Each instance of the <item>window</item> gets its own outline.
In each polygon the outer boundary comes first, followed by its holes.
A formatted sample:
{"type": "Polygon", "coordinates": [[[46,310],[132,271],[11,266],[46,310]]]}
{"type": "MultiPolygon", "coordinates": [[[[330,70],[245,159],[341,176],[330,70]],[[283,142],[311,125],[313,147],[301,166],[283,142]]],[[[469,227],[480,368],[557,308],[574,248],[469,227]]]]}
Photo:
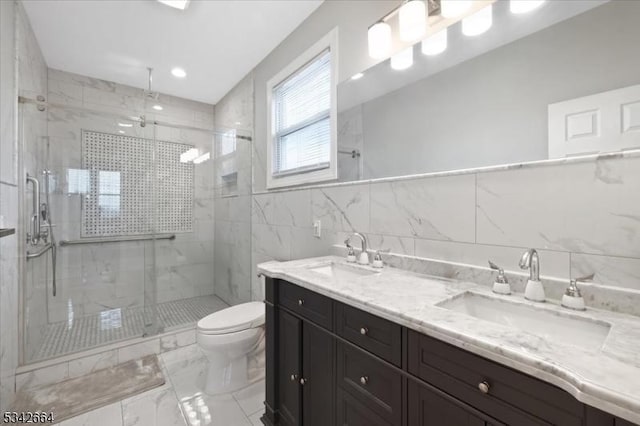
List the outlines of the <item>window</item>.
{"type": "Polygon", "coordinates": [[[269,160],[267,180],[267,187],[272,188],[337,179],[336,154],[336,92],[335,87],[337,30],[334,30],[277,75],[267,83],[269,102],[269,160]]]}

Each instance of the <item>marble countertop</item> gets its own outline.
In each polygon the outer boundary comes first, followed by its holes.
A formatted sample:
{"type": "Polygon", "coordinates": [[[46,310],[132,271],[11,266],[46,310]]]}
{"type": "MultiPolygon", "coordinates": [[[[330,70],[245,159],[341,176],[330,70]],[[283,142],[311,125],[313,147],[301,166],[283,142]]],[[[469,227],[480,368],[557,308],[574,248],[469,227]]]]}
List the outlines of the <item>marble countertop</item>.
{"type": "Polygon", "coordinates": [[[283,279],[352,306],[366,311],[533,376],[564,389],[582,402],[630,421],[640,424],[640,317],[593,309],[582,312],[569,311],[552,301],[537,303],[527,301],[519,294],[500,296],[493,294],[489,287],[470,282],[423,275],[403,270],[387,267],[375,274],[345,279],[334,278],[310,269],[333,262],[346,263],[342,257],[327,256],[284,262],[268,262],[258,265],[258,272],[273,278],[283,279]],[[447,300],[460,296],[467,291],[535,307],[559,315],[579,317],[592,321],[609,323],[611,327],[602,347],[589,350],[529,333],[511,326],[477,319],[471,316],[437,306],[447,300]]]}

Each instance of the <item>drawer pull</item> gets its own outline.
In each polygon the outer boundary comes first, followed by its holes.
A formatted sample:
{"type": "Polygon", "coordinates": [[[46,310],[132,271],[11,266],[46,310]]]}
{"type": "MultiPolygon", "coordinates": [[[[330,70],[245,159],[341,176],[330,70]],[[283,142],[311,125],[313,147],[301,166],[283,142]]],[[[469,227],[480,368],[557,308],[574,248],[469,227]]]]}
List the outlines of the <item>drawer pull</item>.
{"type": "Polygon", "coordinates": [[[360,378],[360,383],[363,385],[367,385],[369,380],[368,376],[363,376],[361,377],[360,378]]]}
{"type": "Polygon", "coordinates": [[[298,305],[301,306],[304,304],[304,300],[302,299],[298,299],[298,305]]]}
{"type": "Polygon", "coordinates": [[[300,385],[304,386],[307,382],[307,380],[303,378],[301,378],[299,382],[300,384],[300,385]]]}
{"type": "Polygon", "coordinates": [[[488,394],[490,389],[490,386],[488,382],[484,381],[483,381],[478,384],[478,387],[481,393],[486,394],[488,394]]]}
{"type": "Polygon", "coordinates": [[[361,335],[367,335],[368,333],[368,329],[365,327],[361,327],[360,332],[361,335]]]}
{"type": "Polygon", "coordinates": [[[296,374],[292,374],[290,377],[290,379],[293,383],[294,382],[296,381],[298,376],[296,374]]]}

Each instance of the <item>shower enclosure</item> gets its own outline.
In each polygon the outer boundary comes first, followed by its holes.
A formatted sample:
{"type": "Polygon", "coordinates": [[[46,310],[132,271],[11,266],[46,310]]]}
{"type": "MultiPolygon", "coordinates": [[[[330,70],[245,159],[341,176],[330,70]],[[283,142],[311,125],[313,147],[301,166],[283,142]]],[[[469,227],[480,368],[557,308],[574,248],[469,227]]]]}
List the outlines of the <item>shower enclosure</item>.
{"type": "Polygon", "coordinates": [[[22,297],[21,325],[23,332],[22,363],[30,363],[125,340],[192,326],[197,320],[226,306],[250,300],[250,197],[241,197],[251,187],[251,134],[237,129],[215,129],[213,106],[49,69],[47,94],[21,93],[19,122],[22,153],[24,229],[29,233],[22,297]],[[232,220],[224,217],[217,223],[214,206],[221,209],[229,198],[247,200],[232,220]]]}

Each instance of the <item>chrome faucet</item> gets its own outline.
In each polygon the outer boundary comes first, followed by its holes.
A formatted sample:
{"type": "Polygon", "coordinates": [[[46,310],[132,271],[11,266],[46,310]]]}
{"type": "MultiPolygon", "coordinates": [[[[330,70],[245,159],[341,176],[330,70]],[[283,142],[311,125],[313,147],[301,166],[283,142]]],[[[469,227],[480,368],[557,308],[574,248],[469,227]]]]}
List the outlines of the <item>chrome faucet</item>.
{"type": "Polygon", "coordinates": [[[346,237],[345,244],[350,248],[350,239],[355,236],[361,240],[361,251],[360,255],[358,259],[358,263],[363,264],[369,264],[369,258],[367,250],[367,246],[368,246],[366,237],[360,233],[356,232],[346,237]]]}
{"type": "Polygon", "coordinates": [[[529,280],[534,281],[540,281],[539,274],[539,257],[537,251],[534,249],[530,249],[523,254],[520,260],[519,265],[521,269],[530,269],[530,275],[529,280]]]}
{"type": "Polygon", "coordinates": [[[530,273],[528,281],[525,288],[525,298],[532,301],[539,302],[544,302],[546,298],[544,288],[540,280],[540,276],[539,272],[540,268],[539,256],[535,249],[528,249],[522,256],[519,263],[520,269],[529,269],[530,273]]]}

